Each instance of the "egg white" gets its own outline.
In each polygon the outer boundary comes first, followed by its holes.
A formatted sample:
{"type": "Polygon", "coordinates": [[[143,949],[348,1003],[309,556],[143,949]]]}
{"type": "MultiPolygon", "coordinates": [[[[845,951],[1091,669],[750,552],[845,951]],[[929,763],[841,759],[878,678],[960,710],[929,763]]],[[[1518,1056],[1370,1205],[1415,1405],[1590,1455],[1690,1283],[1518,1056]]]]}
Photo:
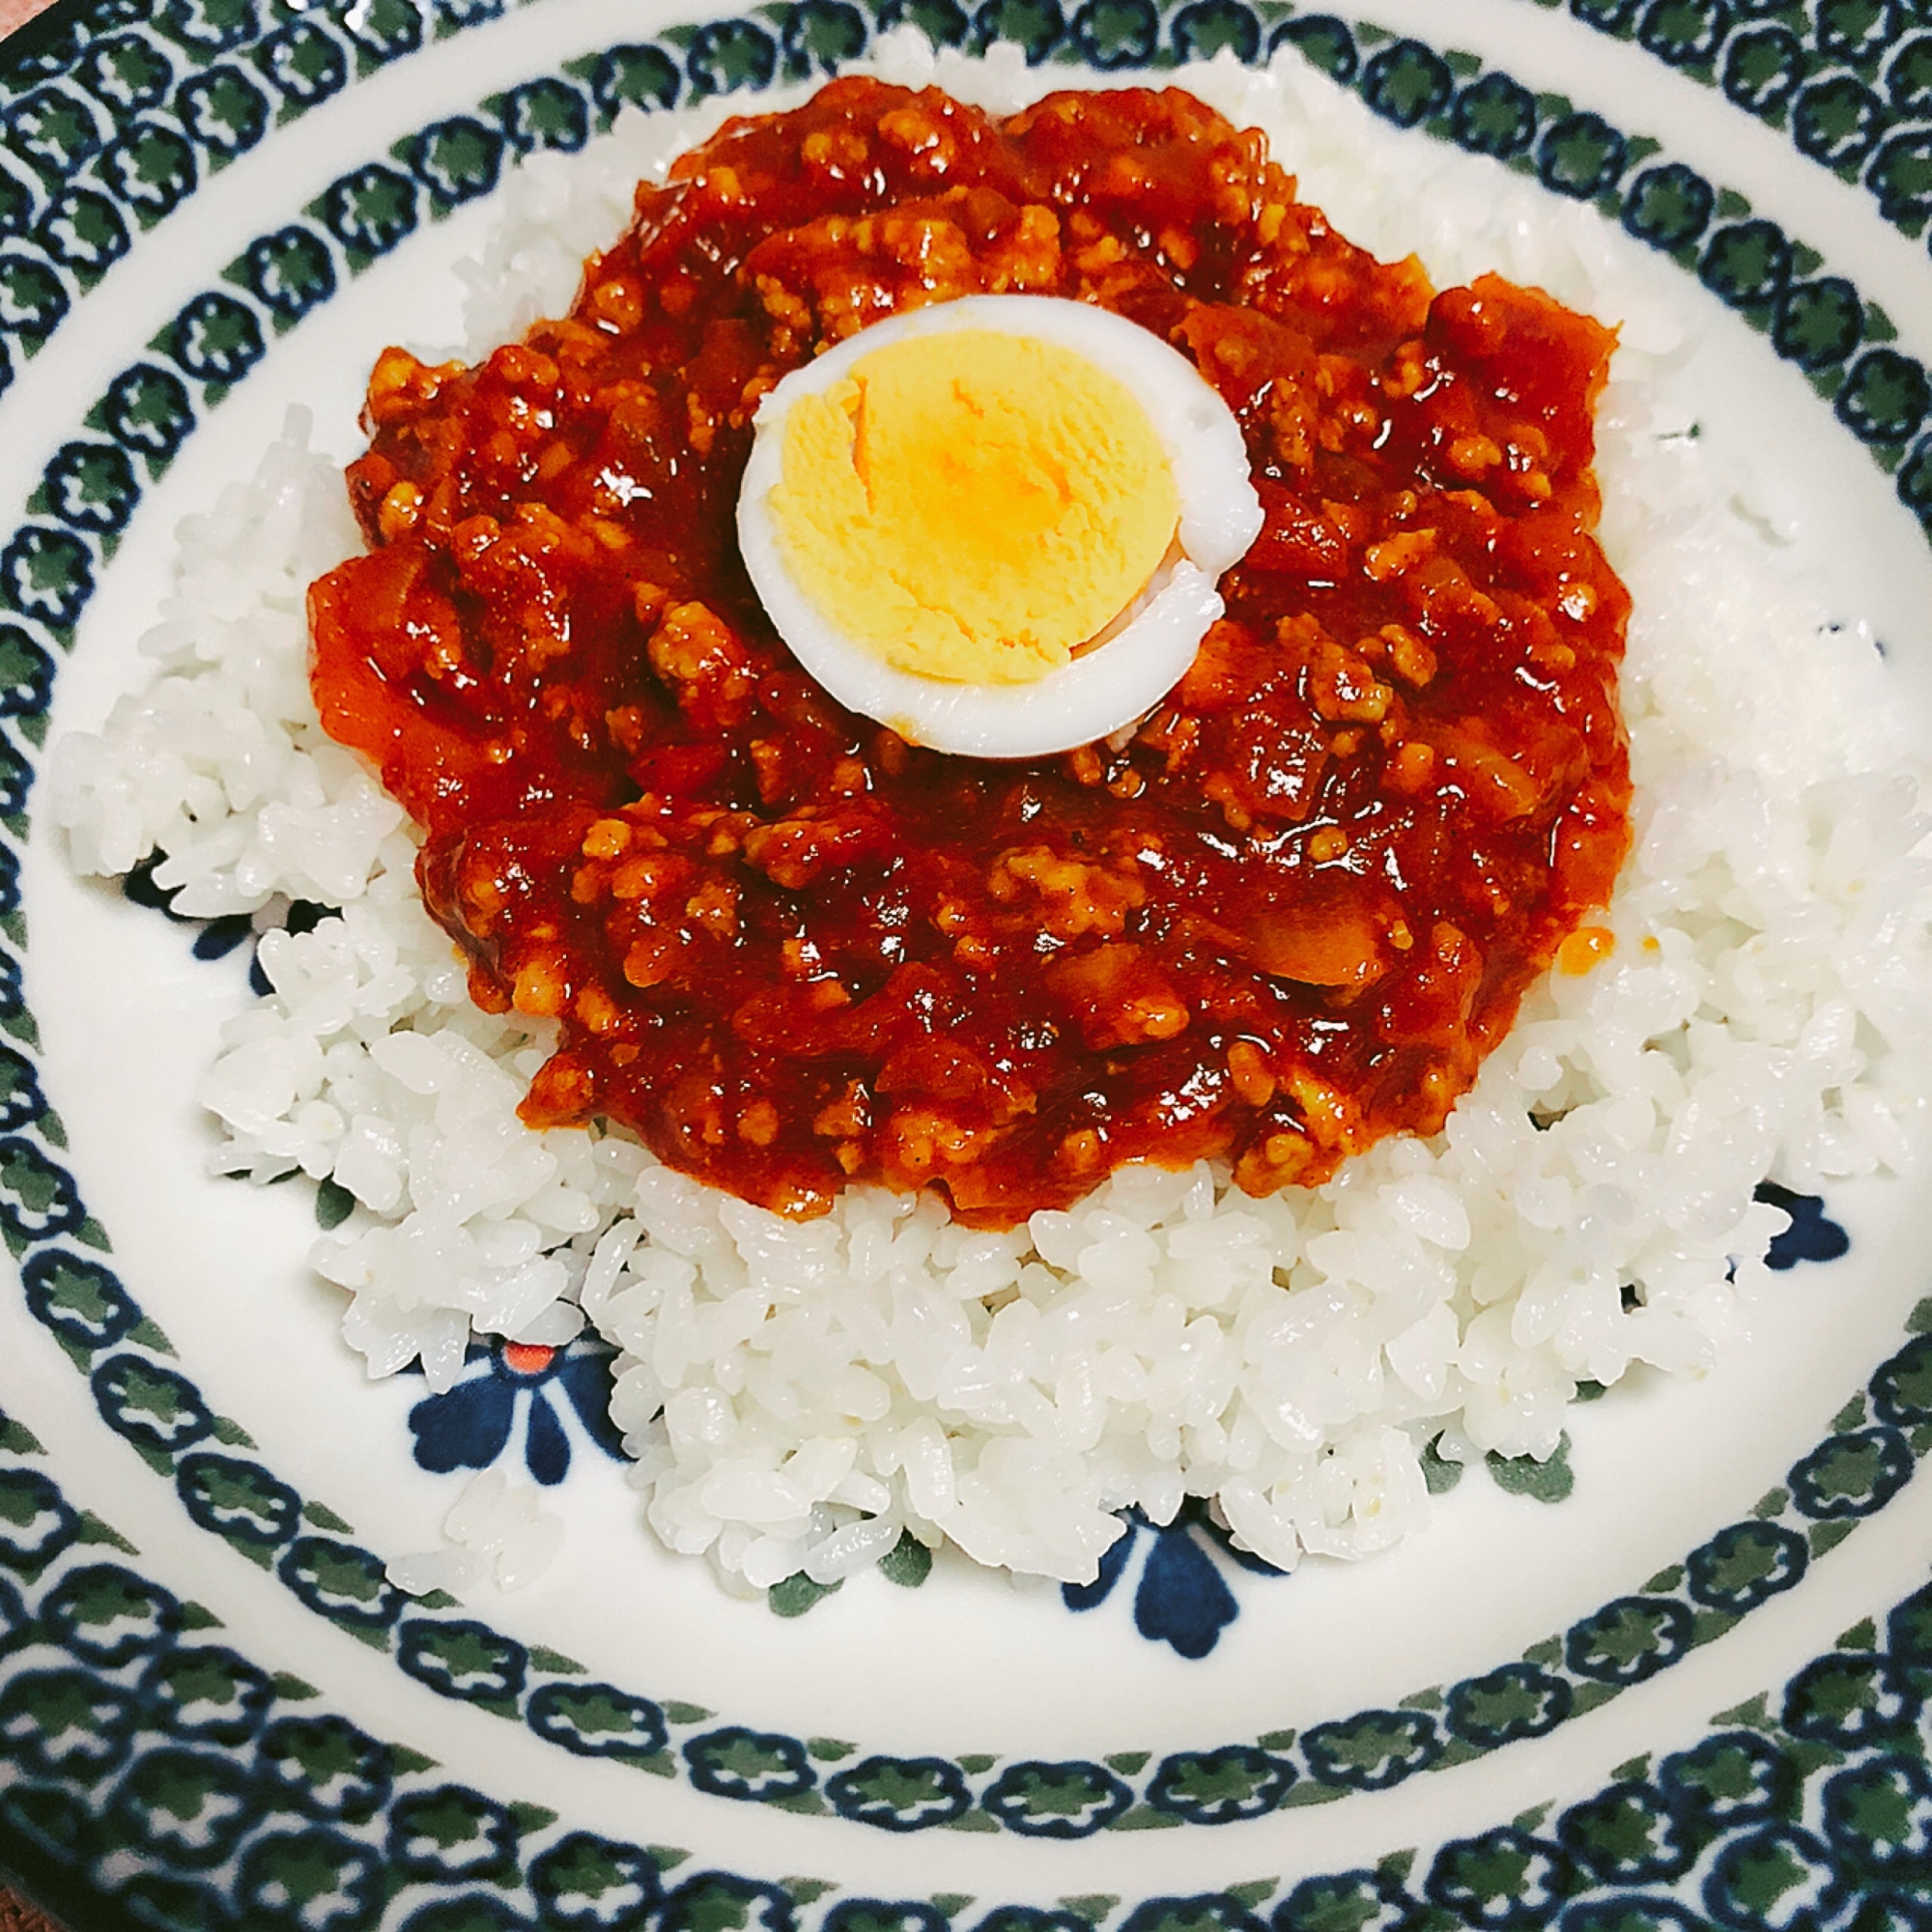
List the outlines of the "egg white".
{"type": "Polygon", "coordinates": [[[1110,736],[1149,712],[1186,671],[1208,627],[1224,612],[1217,578],[1247,551],[1264,521],[1240,431],[1227,406],[1182,355],[1141,327],[1101,308],[1056,297],[977,296],[899,313],[870,326],[786,377],[761,401],[739,500],[737,524],[743,560],[768,615],[801,665],[843,706],[883,723],[910,742],[951,753],[1009,760],[1051,754],[1110,736]],[[1144,410],[1169,463],[1180,508],[1175,547],[1125,612],[1065,665],[1027,683],[993,685],[928,677],[892,666],[845,633],[802,591],[784,563],[775,536],[769,497],[781,477],[784,418],[795,402],[838,384],[860,359],[900,339],[966,329],[1029,336],[1077,354],[1128,388],[1144,410]]]}

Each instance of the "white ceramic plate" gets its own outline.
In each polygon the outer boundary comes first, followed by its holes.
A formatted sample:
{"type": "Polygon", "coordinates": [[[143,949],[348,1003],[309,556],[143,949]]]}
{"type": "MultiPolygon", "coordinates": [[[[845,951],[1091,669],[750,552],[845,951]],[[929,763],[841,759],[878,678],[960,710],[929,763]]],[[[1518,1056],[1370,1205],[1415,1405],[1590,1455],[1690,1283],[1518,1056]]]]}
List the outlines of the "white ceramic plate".
{"type": "MultiPolygon", "coordinates": [[[[1800,1202],[1752,1340],[1702,1385],[1631,1388],[1575,1412],[1567,1472],[1469,1474],[1425,1533],[1375,1563],[1257,1575],[1194,1521],[1133,1535],[1095,1591],[1019,1593],[962,1565],[857,1580],[806,1616],[732,1600],[639,1537],[619,1465],[597,1438],[594,1357],[483,1354],[436,1406],[413,1377],[372,1387],[338,1339],[335,1299],[302,1268],[315,1195],[211,1181],[193,1087],[244,991],[247,954],[73,878],[35,817],[34,778],[50,732],[96,722],[140,672],[134,644],[167,584],[172,526],[252,463],[295,399],[344,450],[374,348],[458,332],[445,264],[469,249],[519,150],[578,144],[620,103],[759,90],[861,52],[883,21],[839,0],[696,20],[652,0],[359,0],[348,9],[268,0],[66,1],[0,72],[0,1226],[15,1262],[0,1310],[0,1860],[79,1927],[393,1928],[1075,1932],[1729,1924],[1802,1932],[1932,1925],[1932,1306],[1922,1265],[1932,1208],[1897,1182],[1800,1202]],[[468,1470],[499,1463],[545,1479],[571,1526],[563,1558],[530,1589],[468,1606],[401,1597],[384,1563],[431,1543],[468,1470]]],[[[1273,2],[918,0],[880,11],[946,39],[1124,71],[1228,48],[1252,61],[1291,43],[1392,119],[1510,163],[1659,248],[1717,313],[1708,428],[1759,480],[1796,549],[1887,644],[1906,706],[1932,683],[1932,279],[1920,235],[1932,198],[1932,30],[1888,0],[1378,0],[1373,23],[1273,2]]]]}

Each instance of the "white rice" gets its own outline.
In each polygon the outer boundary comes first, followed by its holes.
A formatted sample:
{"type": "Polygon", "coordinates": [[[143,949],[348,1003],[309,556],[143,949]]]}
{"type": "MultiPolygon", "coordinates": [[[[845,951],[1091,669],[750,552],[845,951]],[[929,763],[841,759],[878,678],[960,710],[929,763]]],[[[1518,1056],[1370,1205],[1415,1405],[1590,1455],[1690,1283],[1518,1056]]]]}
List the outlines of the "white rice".
{"type": "MultiPolygon", "coordinates": [[[[308,453],[300,412],[256,476],[182,528],[179,587],[147,643],[156,681],[53,757],[52,807],[82,870],[120,873],[158,846],[184,914],[251,912],[291,897],[342,906],[343,918],[261,943],[273,993],[232,1021],[202,1095],[226,1128],[222,1172],[333,1178],[359,1205],[313,1259],[350,1295],[344,1332],[379,1375],[420,1358],[433,1388],[456,1378],[472,1333],[562,1345],[590,1322],[621,1350],[614,1405],[652,1530],[741,1589],[852,1575],[911,1534],[1015,1572],[1089,1580],[1129,1504],[1160,1522],[1206,1494],[1242,1545],[1286,1569],[1306,1552],[1360,1557],[1399,1540],[1429,1509],[1420,1456],[1550,1455],[1579,1382],[1614,1383],[1634,1361],[1694,1374],[1714,1360],[1784,1215],[1751,1199],[1764,1177],[1803,1190],[1912,1161],[1905,1126],[1928,1031],[1929,827],[1869,636],[1835,627],[1687,434],[1695,407],[1672,376],[1717,308],[1594,215],[1497,168],[1385,127],[1290,55],[1260,78],[1223,61],[1183,78],[1237,120],[1254,123],[1345,234],[1386,256],[1418,250],[1439,287],[1494,268],[1623,326],[1600,428],[1605,546],[1636,600],[1623,690],[1636,782],[1635,848],[1609,913],[1615,954],[1586,978],[1553,977],[1435,1141],[1385,1141],[1322,1188],[1250,1201],[1213,1171],[1123,1170],[1079,1207],[1001,1235],[953,1228],[938,1202],[855,1188],[829,1217],[797,1226],[681,1177],[622,1137],[524,1129],[513,1109],[548,1046],[542,1028],[471,1009],[461,965],[414,893],[411,828],[357,760],[324,737],[306,692],[305,585],[356,545],[336,460],[308,453]]],[[[470,280],[471,355],[570,301],[584,253],[622,227],[633,188],[723,117],[637,115],[580,157],[538,156],[505,189],[500,225],[470,280]]],[[[1010,48],[974,64],[893,35],[876,65],[1006,110],[1067,75],[1028,73],[1010,48]]],[[[481,1492],[459,1507],[458,1556],[424,1569],[415,1586],[528,1575],[551,1531],[488,1525],[481,1492]]]]}

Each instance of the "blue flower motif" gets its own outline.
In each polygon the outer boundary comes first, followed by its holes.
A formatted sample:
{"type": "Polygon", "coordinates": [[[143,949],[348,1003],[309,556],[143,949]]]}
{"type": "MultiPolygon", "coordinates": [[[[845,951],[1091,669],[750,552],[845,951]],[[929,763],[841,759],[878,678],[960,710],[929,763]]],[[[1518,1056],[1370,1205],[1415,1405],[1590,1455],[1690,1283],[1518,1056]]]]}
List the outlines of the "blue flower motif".
{"type": "Polygon", "coordinates": [[[783,1734],[758,1733],[741,1725],[730,1725],[688,1740],[682,1750],[695,1786],[709,1795],[765,1803],[800,1797],[818,1781],[805,1743],[783,1734]]]}
{"type": "Polygon", "coordinates": [[[1771,1240],[1765,1258],[1767,1266],[1775,1270],[1788,1270],[1801,1261],[1826,1263],[1846,1254],[1851,1240],[1843,1227],[1826,1215],[1822,1197],[1801,1194],[1766,1179],[1754,1189],[1754,1200],[1783,1209],[1792,1217],[1790,1226],[1771,1240]]]}
{"type": "Polygon", "coordinates": [[[1209,1655],[1226,1626],[1237,1616],[1239,1606],[1209,1548],[1214,1548],[1242,1569],[1271,1577],[1284,1574],[1258,1557],[1235,1548],[1226,1531],[1213,1521],[1200,1498],[1190,1498],[1168,1525],[1153,1525],[1140,1510],[1124,1512],[1125,1532],[1103,1555],[1096,1577],[1091,1584],[1063,1584],[1063,1600],[1070,1610],[1088,1610],[1102,1603],[1120,1582],[1145,1531],[1152,1540],[1134,1591],[1134,1623],[1144,1638],[1165,1641],[1181,1657],[1196,1661],[1209,1655]]]}
{"type": "Polygon", "coordinates": [[[409,1877],[433,1883],[470,1880],[498,1881],[515,1876],[518,1826],[509,1809],[467,1787],[451,1784],[407,1794],[396,1801],[389,1814],[386,1853],[390,1864],[409,1877]]]}
{"type": "Polygon", "coordinates": [[[1452,1841],[1437,1855],[1424,1883],[1425,1896],[1463,1924],[1485,1928],[1485,1932],[1533,1932],[1549,1924],[1573,1885],[1571,1861],[1558,1846],[1539,1839],[1515,1827],[1503,1827],[1472,1839],[1452,1841]]]}
{"type": "Polygon", "coordinates": [[[1106,1769],[1084,1761],[1054,1762],[1028,1760],[1009,1765],[985,1791],[981,1800],[985,1810],[1007,1828],[1025,1836],[1068,1839],[1087,1837],[1106,1828],[1130,1808],[1132,1790],[1106,1769]]]}
{"type": "Polygon", "coordinates": [[[414,1459],[420,1467],[438,1473],[491,1467],[509,1447],[523,1417],[523,1458],[529,1474],[542,1486],[561,1484],[572,1461],[570,1439],[553,1401],[562,1395],[594,1443],[614,1459],[622,1458],[621,1438],[607,1416],[611,1384],[609,1350],[591,1342],[561,1349],[500,1341],[490,1345],[472,1343],[462,1377],[449,1389],[424,1398],[409,1413],[414,1459]]]}
{"type": "MultiPolygon", "coordinates": [[[[168,856],[157,848],[131,868],[121,880],[123,894],[130,902],[159,913],[176,923],[197,927],[191,948],[193,957],[204,962],[223,959],[245,944],[254,948],[249,970],[249,988],[255,995],[266,998],[274,990],[259,959],[259,942],[270,925],[259,923],[257,915],[239,913],[202,919],[176,911],[174,903],[182,888],[161,886],[155,876],[168,856]]],[[[296,936],[310,932],[326,919],[339,917],[339,910],[314,901],[295,900],[281,917],[281,928],[296,936]]],[[[161,459],[172,453],[173,443],[156,444],[147,453],[161,459]]]]}
{"type": "Polygon", "coordinates": [[[525,1646],[476,1621],[413,1617],[401,1623],[396,1658],[401,1670],[441,1694],[490,1708],[514,1710],[525,1685],[531,1662],[525,1646]]]}

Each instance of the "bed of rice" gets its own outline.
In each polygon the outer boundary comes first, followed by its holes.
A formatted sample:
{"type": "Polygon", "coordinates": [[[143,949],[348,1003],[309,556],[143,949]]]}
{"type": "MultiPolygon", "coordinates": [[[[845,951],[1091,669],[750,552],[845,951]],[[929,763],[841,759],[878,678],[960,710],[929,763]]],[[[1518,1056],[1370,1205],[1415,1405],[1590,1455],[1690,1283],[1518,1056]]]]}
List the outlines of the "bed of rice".
{"type": "MultiPolygon", "coordinates": [[[[158,847],[178,912],[213,916],[320,899],[344,916],[260,944],[273,993],[235,1018],[202,1094],[226,1128],[219,1168],[267,1181],[298,1169],[349,1190],[356,1210],[316,1244],[314,1266],[348,1293],[345,1335],[378,1375],[420,1358],[433,1387],[454,1379],[474,1333],[564,1345],[590,1323],[620,1350],[614,1403],[650,1528],[740,1589],[851,1575],[911,1534],[1015,1572],[1088,1580],[1128,1504],[1160,1522],[1202,1494],[1244,1546],[1286,1569],[1307,1552],[1360,1557],[1402,1538],[1429,1509],[1420,1456],[1549,1455],[1579,1382],[1614,1383],[1634,1362],[1697,1373],[1724,1343],[1783,1213],[1751,1198],[1766,1176],[1798,1189],[1909,1162],[1926,1027],[1932,880],[1918,791],[1869,636],[1834,626],[1709,466],[1676,379],[1694,329],[1736,326],[1594,215],[1503,171],[1382,126],[1290,55],[1266,77],[1222,63],[1188,74],[1197,92],[1256,126],[1345,234],[1387,256],[1415,248],[1440,286],[1492,267],[1623,325],[1601,418],[1605,544],[1636,599],[1624,691],[1637,787],[1635,850],[1610,912],[1614,956],[1539,991],[1437,1140],[1384,1142],[1321,1189],[1250,1201],[1213,1172],[1122,1171],[1080,1207],[1001,1236],[952,1228],[938,1202],[855,1189],[829,1218],[796,1226],[684,1179],[622,1137],[525,1130],[512,1111],[547,1048],[541,1030],[474,1011],[452,948],[420,908],[406,821],[356,759],[323,737],[305,688],[305,585],[355,545],[335,452],[311,454],[299,412],[257,474],[182,528],[178,589],[147,643],[156,681],[55,753],[52,807],[82,870],[118,874],[158,847]]],[[[622,226],[632,188],[721,118],[712,112],[634,118],[580,157],[538,156],[508,185],[487,257],[469,270],[471,354],[569,302],[582,255],[622,226]]],[[[1067,74],[1028,74],[1015,58],[938,63],[943,84],[1002,110],[1067,74]]],[[[930,74],[926,43],[903,32],[879,56],[890,78],[930,74]]]]}

